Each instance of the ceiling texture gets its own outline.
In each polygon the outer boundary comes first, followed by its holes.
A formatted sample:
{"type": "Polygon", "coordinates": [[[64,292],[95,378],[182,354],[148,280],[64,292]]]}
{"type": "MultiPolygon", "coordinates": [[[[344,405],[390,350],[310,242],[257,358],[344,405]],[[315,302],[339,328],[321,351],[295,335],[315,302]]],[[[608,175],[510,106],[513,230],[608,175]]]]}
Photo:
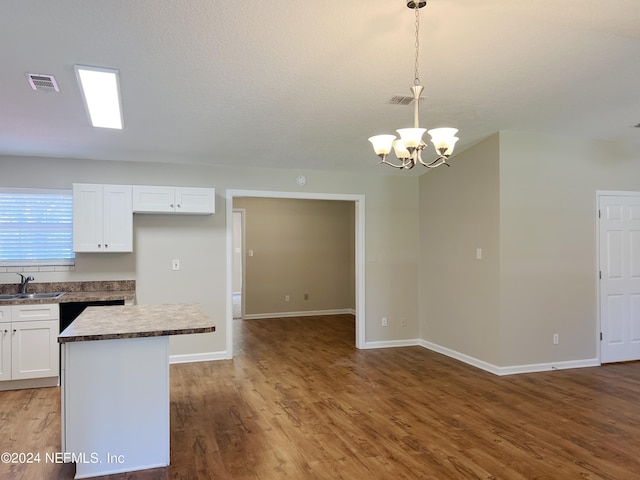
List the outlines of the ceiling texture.
{"type": "MultiPolygon", "coordinates": [[[[397,174],[397,170],[379,165],[367,137],[413,125],[413,107],[389,104],[393,95],[411,95],[414,63],[414,14],[403,0],[242,1],[228,0],[5,0],[0,3],[0,37],[2,41],[0,79],[0,155],[36,156],[342,171],[397,174]],[[125,127],[122,131],[90,128],[74,72],[74,64],[119,68],[125,127]],[[25,73],[54,74],[61,92],[32,91],[25,73]]],[[[628,142],[640,148],[640,81],[640,1],[634,0],[430,0],[420,15],[420,79],[425,88],[421,105],[421,127],[453,126],[460,129],[456,154],[499,130],[520,130],[628,142]]]]}

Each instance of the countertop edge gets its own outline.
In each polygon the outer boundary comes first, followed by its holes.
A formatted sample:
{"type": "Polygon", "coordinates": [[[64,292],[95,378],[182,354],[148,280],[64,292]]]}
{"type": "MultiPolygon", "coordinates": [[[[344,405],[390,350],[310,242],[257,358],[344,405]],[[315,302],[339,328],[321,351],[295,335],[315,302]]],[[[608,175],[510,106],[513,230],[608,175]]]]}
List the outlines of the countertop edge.
{"type": "Polygon", "coordinates": [[[172,330],[155,330],[151,331],[130,333],[114,333],[81,335],[67,336],[69,337],[58,336],[57,340],[59,344],[78,342],[122,339],[145,338],[163,336],[170,336],[188,334],[210,333],[215,331],[215,326],[211,326],[209,327],[204,327],[188,328],[172,330]]]}

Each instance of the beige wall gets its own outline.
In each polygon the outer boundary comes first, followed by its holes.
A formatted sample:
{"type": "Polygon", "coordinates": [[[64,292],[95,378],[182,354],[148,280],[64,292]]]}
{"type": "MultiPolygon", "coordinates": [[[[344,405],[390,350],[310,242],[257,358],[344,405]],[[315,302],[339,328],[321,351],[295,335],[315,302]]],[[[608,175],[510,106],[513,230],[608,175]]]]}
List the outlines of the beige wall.
{"type": "Polygon", "coordinates": [[[623,150],[612,144],[561,137],[507,132],[500,133],[501,300],[500,307],[501,323],[502,365],[512,365],[567,361],[596,358],[599,327],[597,307],[596,190],[640,191],[640,154],[623,150]],[[552,345],[553,333],[560,335],[560,345],[552,345]]]}
{"type": "MultiPolygon", "coordinates": [[[[0,187],[71,188],[72,183],[99,183],[198,186],[216,187],[216,215],[210,216],[134,215],[134,254],[78,254],[75,271],[63,273],[43,272],[34,275],[38,281],[72,281],[102,279],[137,279],[138,303],[154,304],[172,302],[199,301],[216,322],[218,331],[211,334],[171,338],[172,355],[226,351],[226,238],[225,197],[227,189],[239,189],[282,192],[312,192],[358,194],[365,195],[365,252],[366,342],[391,341],[417,337],[418,327],[417,295],[418,269],[416,260],[418,256],[418,179],[413,177],[382,176],[373,164],[372,173],[353,174],[322,172],[194,166],[131,162],[100,161],[77,159],[0,157],[0,187]],[[298,173],[307,175],[307,185],[302,189],[294,182],[298,173]],[[177,272],[170,270],[173,257],[181,260],[181,270],[177,272]],[[389,317],[389,327],[381,328],[381,317],[389,317]],[[407,326],[401,326],[401,318],[405,319],[407,326]]],[[[15,283],[15,274],[5,273],[0,268],[0,283],[15,283]]]]}
{"type": "Polygon", "coordinates": [[[245,256],[246,298],[246,314],[250,316],[274,313],[320,311],[355,309],[354,285],[355,259],[354,230],[354,202],[272,198],[235,198],[233,207],[246,210],[245,223],[246,249],[253,251],[253,256],[245,256]],[[289,302],[285,301],[285,295],[289,295],[289,302]],[[308,300],[303,299],[305,294],[309,296],[308,300]]]}
{"type": "Polygon", "coordinates": [[[597,309],[596,190],[640,190],[640,154],[612,144],[561,137],[514,132],[500,132],[454,158],[451,169],[439,169],[420,178],[421,286],[420,290],[421,338],[497,366],[514,366],[595,359],[597,355],[598,314],[597,309]],[[483,247],[483,260],[475,260],[475,247],[483,247]],[[553,333],[560,334],[560,345],[552,344],[553,333]]]}
{"type": "Polygon", "coordinates": [[[420,269],[420,338],[438,345],[494,364],[499,362],[500,343],[499,312],[499,179],[498,134],[451,159],[451,168],[441,167],[420,176],[420,269]],[[475,259],[477,248],[482,248],[482,260],[475,259]]]}
{"type": "MultiPolygon", "coordinates": [[[[451,168],[442,167],[418,177],[213,167],[46,158],[0,157],[0,187],[70,188],[73,182],[200,186],[216,187],[217,214],[210,216],[135,215],[134,222],[134,254],[78,254],[75,271],[35,273],[37,281],[70,281],[108,279],[137,279],[139,303],[199,301],[219,326],[214,334],[172,338],[171,352],[175,355],[226,351],[226,245],[225,190],[230,189],[282,192],[315,192],[365,195],[365,252],[366,342],[389,342],[419,338],[499,366],[521,365],[589,359],[597,356],[596,246],[595,190],[640,190],[640,154],[608,143],[504,131],[455,156],[451,168]],[[304,189],[296,186],[295,177],[302,172],[309,179],[304,189]],[[171,259],[180,257],[182,269],[177,273],[171,270],[171,259]],[[552,333],[560,334],[560,345],[552,346],[552,333]],[[483,248],[483,260],[475,260],[476,248],[483,248]],[[379,324],[382,317],[390,319],[388,328],[379,324]]],[[[15,275],[0,269],[0,283],[15,283],[15,275]]]]}

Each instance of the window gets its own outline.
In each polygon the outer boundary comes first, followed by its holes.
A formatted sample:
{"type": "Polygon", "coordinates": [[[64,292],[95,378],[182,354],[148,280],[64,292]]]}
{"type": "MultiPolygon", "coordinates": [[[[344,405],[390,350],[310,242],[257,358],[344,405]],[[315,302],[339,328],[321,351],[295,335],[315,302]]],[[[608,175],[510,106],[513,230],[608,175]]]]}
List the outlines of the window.
{"type": "Polygon", "coordinates": [[[73,229],[72,198],[72,190],[0,189],[0,266],[42,266],[74,265],[74,256],[72,240],[73,229]]]}

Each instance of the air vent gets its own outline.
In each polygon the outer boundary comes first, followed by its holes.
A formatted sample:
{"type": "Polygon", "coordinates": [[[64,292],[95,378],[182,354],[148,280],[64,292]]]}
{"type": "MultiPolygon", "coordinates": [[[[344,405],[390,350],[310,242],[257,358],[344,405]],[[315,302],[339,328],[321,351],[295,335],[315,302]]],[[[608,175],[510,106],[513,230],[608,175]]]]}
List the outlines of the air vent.
{"type": "Polygon", "coordinates": [[[59,88],[54,76],[53,75],[39,74],[27,73],[28,82],[33,90],[52,92],[50,91],[60,92],[59,88]]]}
{"type": "MultiPolygon", "coordinates": [[[[395,95],[393,96],[392,96],[388,102],[389,104],[398,105],[409,105],[413,103],[414,98],[413,96],[395,95]]],[[[421,97],[420,100],[422,101],[425,99],[421,97]]]]}

